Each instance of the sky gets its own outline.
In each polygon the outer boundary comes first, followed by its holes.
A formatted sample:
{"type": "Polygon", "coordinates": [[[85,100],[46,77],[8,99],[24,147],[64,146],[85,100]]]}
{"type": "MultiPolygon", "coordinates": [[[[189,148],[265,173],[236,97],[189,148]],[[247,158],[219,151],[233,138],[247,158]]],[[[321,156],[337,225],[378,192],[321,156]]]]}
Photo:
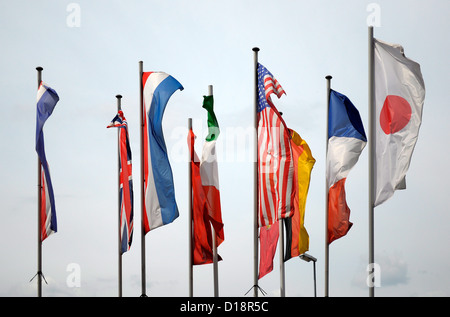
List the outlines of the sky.
{"type": "MultiPolygon", "coordinates": [[[[260,47],[259,61],[270,70],[287,93],[274,102],[289,127],[297,131],[308,143],[315,160],[306,207],[305,225],[310,237],[309,253],[317,258],[317,294],[324,297],[325,200],[326,75],[332,75],[331,87],[348,96],[359,110],[366,132],[368,125],[368,23],[374,25],[374,38],[403,45],[406,56],[420,63],[426,87],[422,124],[406,180],[408,187],[375,209],[375,262],[380,266],[380,283],[375,290],[375,296],[450,296],[449,253],[446,247],[450,237],[446,182],[450,175],[445,141],[450,135],[447,121],[450,116],[445,86],[450,71],[447,56],[450,49],[449,0],[417,0],[375,1],[347,0],[293,1],[241,0],[105,1],[0,1],[0,38],[2,45],[0,87],[3,115],[0,167],[3,180],[0,184],[1,215],[0,296],[36,296],[37,280],[30,281],[37,272],[37,156],[35,149],[37,66],[43,67],[42,80],[58,92],[60,100],[44,127],[45,147],[55,193],[58,231],[43,242],[43,272],[48,284],[43,284],[43,296],[117,296],[117,132],[106,127],[117,112],[115,95],[122,94],[122,108],[128,121],[133,161],[135,230],[131,249],[123,255],[123,296],[135,297],[141,295],[140,214],[139,61],[143,61],[144,71],[163,71],[173,76],[184,86],[184,90],[175,92],[165,111],[163,129],[174,176],[175,192],[180,215],[173,223],[146,234],[146,287],[148,296],[188,296],[188,175],[187,120],[192,117],[194,131],[197,135],[196,150],[200,153],[207,132],[206,112],[201,106],[209,85],[213,85],[216,115],[221,129],[217,144],[222,212],[225,240],[219,248],[219,295],[242,297],[253,286],[253,72],[253,47],[260,47]]],[[[367,146],[346,182],[347,202],[351,210],[352,227],[348,234],[330,245],[329,296],[364,297],[370,295],[366,282],[368,259],[368,151],[367,146]]],[[[295,257],[285,263],[287,297],[309,297],[314,295],[313,265],[295,257]]],[[[212,265],[194,266],[194,296],[213,296],[212,265]]],[[[279,256],[276,252],[273,271],[258,282],[268,297],[280,295],[279,256]]]]}

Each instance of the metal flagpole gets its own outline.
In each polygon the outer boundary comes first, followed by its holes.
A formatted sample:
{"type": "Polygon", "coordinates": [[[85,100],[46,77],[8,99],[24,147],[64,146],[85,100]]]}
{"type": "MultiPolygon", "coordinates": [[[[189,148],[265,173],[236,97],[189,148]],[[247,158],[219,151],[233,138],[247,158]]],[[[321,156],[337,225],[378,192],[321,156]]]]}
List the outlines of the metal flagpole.
{"type": "MultiPolygon", "coordinates": [[[[325,297],[329,297],[329,254],[328,231],[328,218],[329,214],[328,201],[328,195],[329,187],[328,189],[327,175],[325,178],[325,237],[325,297]]],[[[331,86],[331,82],[332,76],[329,75],[325,77],[327,81],[327,87],[326,120],[327,124],[326,125],[326,161],[327,163],[328,149],[328,137],[329,115],[330,92],[331,86]]]]}
{"type": "MultiPolygon", "coordinates": [[[[280,218],[278,222],[279,222],[279,251],[280,271],[280,297],[285,297],[285,274],[284,253],[284,219],[280,218]]],[[[284,113],[280,112],[279,112],[281,116],[284,113]]]]}
{"type": "MultiPolygon", "coordinates": [[[[121,216],[120,193],[120,127],[117,131],[118,157],[118,165],[117,169],[118,173],[118,297],[122,297],[122,264],[121,241],[121,216]]],[[[121,100],[122,96],[120,95],[116,95],[117,101],[117,112],[121,111],[121,100]]]]}
{"type": "MultiPolygon", "coordinates": [[[[42,243],[41,238],[42,234],[41,229],[41,214],[42,192],[42,185],[41,181],[42,177],[41,172],[41,163],[39,155],[37,160],[38,164],[38,182],[37,186],[38,190],[38,202],[37,223],[38,227],[37,234],[38,241],[37,246],[37,268],[38,266],[37,275],[38,286],[37,289],[37,296],[42,298],[42,243]]],[[[43,67],[36,67],[37,73],[37,85],[39,89],[42,78],[42,73],[43,67]]]]}
{"type": "Polygon", "coordinates": [[[143,61],[139,61],[139,72],[140,94],[140,120],[141,130],[140,134],[141,138],[141,197],[141,287],[142,291],[141,297],[146,297],[146,280],[145,257],[145,235],[144,220],[145,212],[144,214],[145,202],[144,175],[144,132],[144,118],[143,95],[143,83],[142,79],[143,73],[143,61]]]}
{"type": "MultiPolygon", "coordinates": [[[[368,81],[368,92],[369,98],[368,102],[369,110],[369,160],[369,210],[369,268],[371,268],[369,275],[374,279],[374,249],[374,168],[375,146],[375,125],[374,121],[375,117],[374,96],[374,49],[373,26],[370,26],[368,30],[368,38],[369,42],[368,49],[369,50],[368,61],[369,67],[368,72],[369,76],[368,81]]],[[[370,282],[367,279],[369,288],[369,296],[374,298],[374,289],[375,281],[370,282]]]]}
{"type": "Polygon", "coordinates": [[[279,250],[280,270],[280,297],[285,297],[285,274],[284,255],[284,228],[283,223],[284,225],[284,219],[279,219],[279,250]]]}
{"type": "MultiPolygon", "coordinates": [[[[190,151],[188,165],[189,176],[188,177],[188,193],[189,209],[188,218],[189,250],[189,262],[188,260],[189,266],[189,297],[193,297],[193,236],[192,226],[193,216],[193,201],[192,194],[193,196],[192,185],[192,167],[191,163],[193,160],[194,155],[193,151],[190,151]]],[[[192,118],[188,118],[188,130],[190,131],[192,128],[192,118]]],[[[193,146],[190,143],[189,146],[193,146]]]]}
{"type": "Polygon", "coordinates": [[[254,120],[255,134],[254,141],[255,139],[254,166],[254,286],[253,284],[254,292],[254,297],[258,297],[258,228],[258,191],[258,135],[257,137],[258,121],[257,111],[258,105],[258,91],[257,87],[258,77],[257,71],[258,65],[258,54],[259,50],[258,46],[253,48],[254,56],[254,120]]]}
{"type": "MultiPolygon", "coordinates": [[[[214,291],[214,297],[218,297],[219,295],[218,280],[218,256],[217,247],[216,234],[213,226],[211,225],[212,232],[213,262],[213,271],[214,291]]],[[[208,85],[208,96],[213,96],[213,85],[208,85]]]]}

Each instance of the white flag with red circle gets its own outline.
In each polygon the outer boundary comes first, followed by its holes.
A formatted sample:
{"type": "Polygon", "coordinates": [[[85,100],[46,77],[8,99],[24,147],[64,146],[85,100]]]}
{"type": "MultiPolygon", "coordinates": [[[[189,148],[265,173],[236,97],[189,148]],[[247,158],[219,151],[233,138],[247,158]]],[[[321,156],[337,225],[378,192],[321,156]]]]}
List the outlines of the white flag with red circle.
{"type": "Polygon", "coordinates": [[[375,178],[375,197],[374,206],[380,205],[392,196],[395,190],[406,188],[405,176],[410,164],[412,154],[417,140],[422,119],[422,112],[425,95],[425,88],[419,64],[405,57],[403,49],[400,45],[390,44],[374,39],[375,103],[376,148],[375,150],[376,156],[374,168],[375,178]]]}

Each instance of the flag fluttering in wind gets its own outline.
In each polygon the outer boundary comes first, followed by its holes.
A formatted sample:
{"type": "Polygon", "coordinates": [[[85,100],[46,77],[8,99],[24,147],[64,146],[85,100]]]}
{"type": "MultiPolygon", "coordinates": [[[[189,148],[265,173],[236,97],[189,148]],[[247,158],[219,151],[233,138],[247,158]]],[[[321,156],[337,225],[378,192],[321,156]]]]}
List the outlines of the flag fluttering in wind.
{"type": "Polygon", "coordinates": [[[213,109],[213,95],[209,96],[204,96],[203,108],[207,110],[208,114],[208,135],[204,144],[202,153],[202,157],[200,165],[201,182],[205,193],[209,208],[208,213],[209,219],[214,228],[216,236],[216,242],[218,247],[224,240],[224,234],[222,217],[221,212],[221,208],[218,169],[216,147],[216,142],[220,132],[218,122],[213,109]]]}
{"type": "Polygon", "coordinates": [[[175,198],[173,175],[169,161],[163,133],[162,122],[163,116],[168,100],[177,89],[183,90],[183,86],[173,77],[163,72],[144,72],[142,80],[143,86],[144,118],[143,117],[144,133],[144,147],[143,151],[144,163],[144,205],[145,215],[143,220],[145,233],[153,229],[170,223],[178,217],[179,213],[175,198]]]}
{"type": "Polygon", "coordinates": [[[37,94],[36,140],[36,151],[40,160],[41,166],[41,208],[40,212],[41,224],[41,242],[51,234],[57,231],[56,211],[53,188],[50,176],[49,166],[45,155],[43,127],[46,121],[52,113],[59,99],[57,92],[41,81],[37,94]]]}
{"type": "Polygon", "coordinates": [[[374,39],[375,107],[376,153],[374,167],[375,197],[374,206],[380,205],[392,196],[395,190],[406,188],[405,176],[410,164],[412,154],[417,140],[422,119],[422,112],[425,95],[425,88],[419,64],[405,57],[403,49],[400,45],[393,45],[374,39]]]}
{"type": "Polygon", "coordinates": [[[309,188],[311,172],[315,163],[315,160],[308,145],[305,140],[303,140],[297,132],[291,130],[292,137],[291,140],[291,144],[293,153],[294,171],[294,186],[296,186],[294,201],[294,208],[295,210],[293,216],[285,219],[286,235],[286,250],[284,260],[287,261],[288,259],[296,257],[304,253],[309,250],[309,236],[304,224],[306,201],[309,188]]]}
{"type": "Polygon", "coordinates": [[[258,63],[257,73],[258,77],[257,85],[258,89],[258,129],[257,133],[258,139],[258,195],[260,238],[260,253],[259,278],[272,271],[274,254],[275,254],[279,231],[279,219],[291,217],[294,212],[294,206],[295,186],[293,186],[294,166],[289,131],[284,121],[272,101],[271,94],[275,94],[279,99],[285,92],[280,84],[264,66],[258,63]]]}
{"type": "Polygon", "coordinates": [[[121,254],[122,254],[130,249],[132,243],[133,231],[133,193],[132,170],[132,158],[128,132],[128,126],[122,110],[119,110],[117,114],[106,128],[119,127],[119,167],[120,171],[119,175],[120,191],[119,201],[120,207],[120,222],[121,254]]]}
{"type": "Polygon", "coordinates": [[[294,169],[292,158],[292,154],[289,131],[283,119],[271,100],[271,94],[274,93],[279,99],[285,92],[282,87],[269,71],[263,65],[258,64],[258,148],[258,173],[259,191],[258,195],[259,207],[259,226],[262,227],[273,224],[281,218],[286,218],[291,216],[293,211],[293,183],[292,185],[294,169]]]}
{"type": "MultiPolygon", "coordinates": [[[[205,96],[203,106],[208,112],[208,127],[209,132],[203,147],[202,158],[201,163],[194,149],[195,140],[195,136],[191,128],[189,131],[188,141],[191,157],[192,184],[193,236],[193,265],[213,263],[213,243],[212,238],[214,233],[217,247],[224,241],[223,221],[222,223],[217,160],[215,148],[216,141],[219,134],[219,127],[213,111],[213,96],[205,96]],[[211,228],[213,225],[214,231],[211,228]]],[[[217,260],[221,260],[220,255],[217,260]]]]}
{"type": "Polygon", "coordinates": [[[277,245],[279,236],[279,223],[278,221],[272,225],[268,225],[260,228],[260,255],[259,272],[258,279],[260,279],[273,270],[273,259],[276,252],[277,245]]]}
{"type": "Polygon", "coordinates": [[[359,157],[367,142],[367,140],[359,113],[356,108],[346,96],[330,89],[328,136],[327,171],[328,199],[328,222],[327,226],[328,234],[328,244],[337,239],[347,234],[352,225],[350,221],[350,210],[346,201],[345,185],[346,179],[350,171],[358,161],[359,157]]]}

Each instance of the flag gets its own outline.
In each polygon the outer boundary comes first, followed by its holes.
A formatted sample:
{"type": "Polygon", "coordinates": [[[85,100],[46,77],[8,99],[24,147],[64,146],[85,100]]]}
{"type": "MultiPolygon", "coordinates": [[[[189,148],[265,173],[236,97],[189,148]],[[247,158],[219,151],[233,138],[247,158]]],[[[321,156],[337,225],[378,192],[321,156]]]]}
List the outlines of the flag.
{"type": "Polygon", "coordinates": [[[375,105],[375,124],[376,128],[375,145],[374,176],[375,197],[374,206],[380,205],[392,196],[395,190],[406,188],[405,176],[410,164],[412,154],[417,140],[422,118],[422,112],[425,95],[425,88],[419,64],[405,57],[403,49],[400,45],[393,45],[374,39],[375,105]]]}
{"type": "Polygon", "coordinates": [[[292,183],[294,170],[291,149],[289,132],[284,121],[271,100],[271,94],[275,93],[279,99],[284,92],[282,87],[269,71],[263,65],[258,64],[257,75],[258,73],[258,132],[258,177],[259,189],[258,193],[259,213],[259,226],[262,227],[273,224],[281,218],[286,218],[292,216],[293,206],[291,202],[293,198],[292,183]]]}
{"type": "Polygon", "coordinates": [[[350,210],[346,201],[345,182],[349,172],[357,162],[362,151],[367,143],[367,139],[365,134],[363,125],[358,111],[348,98],[344,95],[330,89],[328,136],[327,169],[328,201],[328,244],[337,239],[347,234],[353,223],[349,222],[350,210]]]}
{"type": "Polygon", "coordinates": [[[216,142],[220,132],[218,122],[213,109],[213,96],[204,96],[203,108],[207,110],[208,114],[208,135],[204,144],[202,153],[202,157],[200,165],[201,182],[205,193],[209,208],[208,209],[209,220],[210,220],[214,228],[216,236],[216,242],[218,247],[224,240],[224,234],[221,210],[219,183],[218,169],[216,149],[216,142]]]}
{"type": "Polygon", "coordinates": [[[57,92],[41,81],[37,94],[37,106],[36,129],[36,149],[41,165],[41,208],[40,212],[41,224],[41,242],[51,234],[57,231],[57,225],[55,204],[53,187],[50,176],[49,166],[45,155],[43,127],[46,121],[52,113],[59,99],[57,92]]]}
{"type": "Polygon", "coordinates": [[[127,122],[122,111],[120,109],[117,114],[106,128],[117,127],[120,129],[119,134],[119,174],[120,192],[119,196],[120,214],[120,228],[121,254],[129,250],[131,246],[133,233],[133,193],[132,170],[132,160],[131,149],[129,139],[127,122]]]}
{"type": "Polygon", "coordinates": [[[260,228],[260,255],[259,272],[258,279],[260,279],[273,270],[273,259],[276,252],[277,245],[279,236],[279,223],[278,221],[273,224],[265,226],[260,228]]]}
{"type": "Polygon", "coordinates": [[[258,79],[257,83],[258,95],[257,115],[258,123],[258,195],[260,238],[260,256],[259,279],[273,270],[273,260],[276,250],[279,233],[279,219],[291,217],[294,211],[294,204],[295,186],[293,186],[294,168],[289,131],[284,121],[272,101],[270,94],[274,93],[279,99],[285,92],[279,83],[265,67],[258,63],[257,71],[258,79]]]}
{"type": "Polygon", "coordinates": [[[209,212],[211,208],[207,199],[205,191],[202,182],[200,170],[200,162],[198,157],[194,150],[195,136],[191,128],[188,135],[188,145],[191,153],[192,191],[192,222],[193,228],[192,232],[193,236],[193,264],[196,265],[211,263],[213,262],[212,237],[212,233],[209,212]]]}
{"type": "Polygon", "coordinates": [[[223,221],[222,223],[217,160],[215,149],[216,140],[219,134],[219,128],[217,120],[213,111],[213,96],[205,96],[203,106],[208,112],[208,128],[209,132],[203,147],[202,160],[200,162],[194,148],[195,140],[195,136],[191,128],[189,131],[188,142],[191,155],[192,187],[193,204],[192,208],[193,212],[193,265],[213,263],[213,249],[211,224],[213,226],[217,247],[224,241],[223,221]]]}
{"type": "Polygon", "coordinates": [[[284,220],[286,231],[286,244],[285,261],[302,254],[309,250],[309,236],[304,224],[306,200],[309,188],[311,172],[315,162],[315,160],[308,145],[305,140],[303,140],[297,132],[291,130],[292,137],[291,140],[291,144],[293,152],[294,172],[294,186],[296,187],[294,199],[294,208],[295,210],[293,216],[284,220]]]}
{"type": "Polygon", "coordinates": [[[170,223],[178,217],[179,213],[175,198],[173,176],[167,153],[162,127],[162,121],[165,108],[169,99],[176,90],[183,90],[183,86],[173,77],[163,72],[144,72],[142,77],[143,87],[143,95],[144,111],[143,126],[145,132],[143,133],[144,141],[143,158],[144,156],[144,211],[145,215],[143,220],[145,233],[153,229],[170,223]]]}

